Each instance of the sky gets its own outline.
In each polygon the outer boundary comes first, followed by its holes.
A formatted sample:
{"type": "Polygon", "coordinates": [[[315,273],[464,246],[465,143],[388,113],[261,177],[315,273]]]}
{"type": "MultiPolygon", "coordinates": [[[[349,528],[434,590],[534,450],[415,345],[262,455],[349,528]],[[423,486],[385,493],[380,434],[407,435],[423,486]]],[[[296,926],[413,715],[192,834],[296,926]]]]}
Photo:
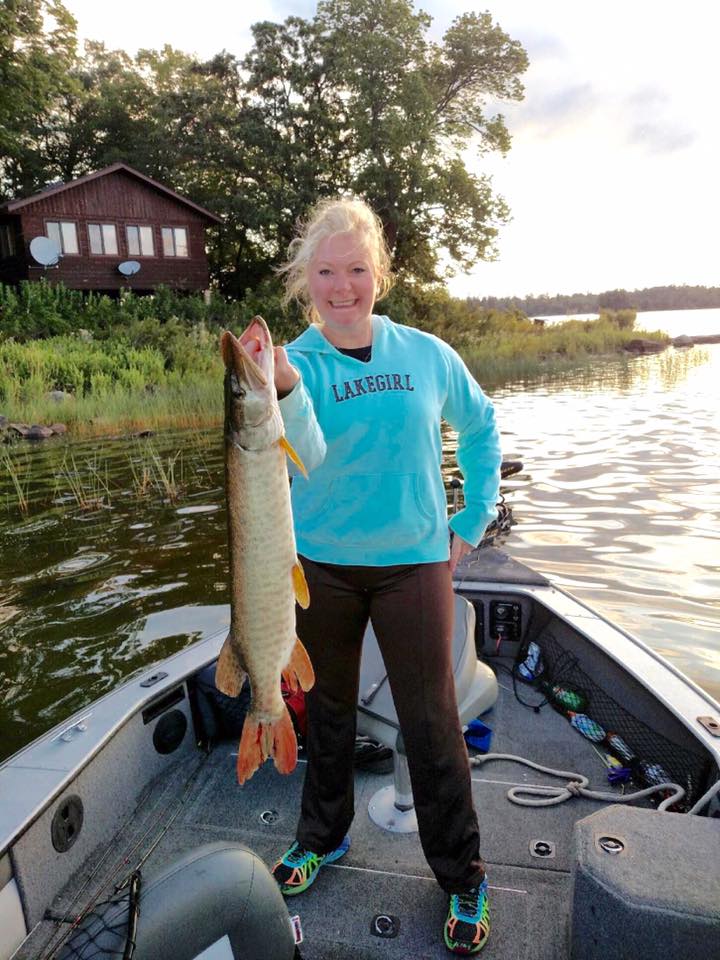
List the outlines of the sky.
{"type": "MultiPolygon", "coordinates": [[[[433,16],[432,34],[437,40],[458,14],[488,10],[503,30],[524,45],[530,60],[522,103],[488,104],[489,113],[503,113],[513,141],[508,155],[479,156],[471,147],[465,158],[469,169],[492,177],[494,188],[510,205],[512,220],[499,231],[497,261],[480,264],[448,281],[450,292],[457,296],[517,296],[633,289],[669,284],[719,286],[720,274],[716,231],[720,222],[720,111],[717,100],[720,83],[720,7],[709,0],[633,0],[591,4],[570,0],[415,0],[415,7],[433,16]]],[[[316,4],[307,0],[256,0],[251,4],[228,4],[226,0],[153,0],[124,0],[120,8],[92,0],[63,0],[78,22],[78,36],[134,53],[141,47],[158,48],[166,44],[207,58],[223,49],[240,56],[252,45],[251,24],[261,20],[282,21],[291,15],[312,17],[316,4]]]]}

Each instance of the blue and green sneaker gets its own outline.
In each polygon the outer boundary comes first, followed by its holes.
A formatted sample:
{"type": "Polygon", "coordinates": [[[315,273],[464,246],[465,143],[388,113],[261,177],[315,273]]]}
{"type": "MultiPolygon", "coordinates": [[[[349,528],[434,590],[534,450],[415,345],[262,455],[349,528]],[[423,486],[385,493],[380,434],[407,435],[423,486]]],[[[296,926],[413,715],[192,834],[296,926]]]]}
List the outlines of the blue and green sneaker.
{"type": "Polygon", "coordinates": [[[314,853],[295,841],[283,856],[275,865],[272,872],[278,884],[283,895],[288,896],[299,894],[306,890],[314,881],[321,866],[338,860],[346,853],[350,846],[350,839],[347,835],[336,849],[324,855],[314,853]]]}
{"type": "Polygon", "coordinates": [[[487,876],[480,885],[465,892],[451,895],[449,910],[444,929],[444,938],[447,948],[452,952],[459,955],[472,955],[478,953],[486,944],[490,930],[487,876]]]}

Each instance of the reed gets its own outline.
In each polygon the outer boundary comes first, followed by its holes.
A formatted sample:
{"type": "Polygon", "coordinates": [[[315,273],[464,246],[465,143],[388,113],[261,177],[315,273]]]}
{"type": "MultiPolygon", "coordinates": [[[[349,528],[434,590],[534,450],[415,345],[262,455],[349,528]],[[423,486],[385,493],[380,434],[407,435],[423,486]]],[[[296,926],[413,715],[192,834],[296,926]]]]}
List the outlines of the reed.
{"type": "Polygon", "coordinates": [[[84,469],[78,466],[73,453],[65,455],[58,472],[56,483],[56,495],[68,491],[71,497],[79,508],[85,511],[93,511],[110,505],[111,494],[108,476],[107,462],[101,460],[97,453],[93,458],[85,461],[84,469]]]}
{"type": "Polygon", "coordinates": [[[151,456],[156,478],[156,485],[165,495],[169,502],[173,504],[177,502],[184,488],[183,475],[183,463],[181,450],[163,460],[157,452],[153,450],[151,456]],[[179,477],[176,476],[176,466],[179,462],[179,477]]]}
{"type": "Polygon", "coordinates": [[[178,450],[170,454],[162,454],[148,441],[138,441],[135,452],[129,461],[134,495],[139,499],[144,499],[153,491],[157,491],[171,504],[176,504],[187,489],[183,451],[178,450]]]}
{"type": "Polygon", "coordinates": [[[3,449],[1,452],[2,456],[2,464],[6,472],[14,491],[16,504],[21,514],[27,515],[29,511],[29,491],[30,475],[29,462],[26,457],[25,467],[25,471],[21,472],[18,463],[8,451],[3,449]]]}

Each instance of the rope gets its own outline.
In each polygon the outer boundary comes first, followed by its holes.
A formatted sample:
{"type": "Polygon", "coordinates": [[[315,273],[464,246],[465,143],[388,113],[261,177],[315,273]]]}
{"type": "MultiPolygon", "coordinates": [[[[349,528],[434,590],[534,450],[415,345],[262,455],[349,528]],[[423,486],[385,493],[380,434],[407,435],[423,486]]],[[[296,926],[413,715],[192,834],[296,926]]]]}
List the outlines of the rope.
{"type": "Polygon", "coordinates": [[[720,794],[720,780],[719,780],[709,788],[706,792],[688,811],[689,814],[698,814],[710,801],[715,795],[720,794]]]}
{"type": "MultiPolygon", "coordinates": [[[[685,793],[684,788],[674,783],[666,783],[652,786],[634,793],[621,795],[588,789],[589,779],[581,774],[549,768],[524,758],[508,754],[493,753],[470,757],[470,765],[479,767],[487,761],[502,760],[520,763],[552,776],[564,778],[568,781],[564,787],[556,787],[549,785],[518,785],[511,787],[507,794],[511,802],[521,806],[544,807],[556,805],[578,796],[590,799],[618,803],[627,803],[644,798],[659,792],[666,793],[672,791],[658,806],[658,811],[664,811],[681,800],[685,793]]],[[[690,813],[695,813],[716,793],[720,790],[720,781],[695,804],[690,813]]]]}

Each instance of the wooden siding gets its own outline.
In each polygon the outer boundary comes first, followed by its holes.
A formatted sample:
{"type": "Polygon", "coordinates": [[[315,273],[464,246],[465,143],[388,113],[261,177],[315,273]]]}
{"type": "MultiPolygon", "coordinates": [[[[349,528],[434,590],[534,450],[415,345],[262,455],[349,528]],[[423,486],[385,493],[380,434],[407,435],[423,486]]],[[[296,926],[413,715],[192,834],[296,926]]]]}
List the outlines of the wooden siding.
{"type": "Polygon", "coordinates": [[[62,282],[68,287],[78,289],[109,290],[129,289],[150,290],[161,284],[180,290],[201,290],[209,287],[209,273],[205,245],[206,218],[192,208],[123,171],[116,171],[66,190],[38,199],[18,210],[27,264],[26,275],[32,280],[45,275],[50,282],[62,282]],[[47,221],[72,221],[76,224],[79,254],[63,256],[58,267],[45,270],[34,262],[29,252],[29,243],[35,236],[47,234],[47,221]],[[111,255],[91,254],[88,227],[89,223],[111,223],[116,225],[118,253],[111,255]],[[189,257],[164,257],[162,251],[161,227],[184,227],[187,231],[189,257]],[[153,231],[154,253],[153,257],[132,255],[128,251],[126,226],[151,226],[153,231]],[[117,271],[118,264],[131,258],[141,263],[141,272],[128,279],[117,271]]]}

